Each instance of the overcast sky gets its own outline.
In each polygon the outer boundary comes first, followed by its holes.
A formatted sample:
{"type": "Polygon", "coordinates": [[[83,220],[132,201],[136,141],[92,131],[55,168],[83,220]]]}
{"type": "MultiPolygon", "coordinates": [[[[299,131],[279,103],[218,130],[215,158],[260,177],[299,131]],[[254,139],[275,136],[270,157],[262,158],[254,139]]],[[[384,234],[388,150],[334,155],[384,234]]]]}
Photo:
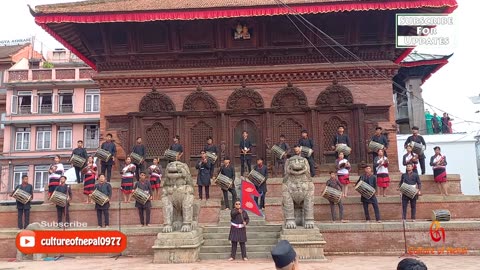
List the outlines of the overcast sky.
{"type": "MultiPolygon", "coordinates": [[[[455,30],[452,34],[455,41],[455,46],[446,49],[426,48],[416,48],[420,53],[447,54],[454,53],[447,65],[433,75],[423,86],[423,96],[426,103],[424,107],[432,112],[442,113],[441,109],[450,113],[451,117],[455,119],[453,127],[455,131],[471,131],[480,130],[480,113],[474,113],[480,109],[480,105],[474,105],[468,97],[480,95],[480,86],[477,81],[480,76],[479,72],[480,56],[478,50],[480,43],[478,24],[476,20],[480,6],[480,1],[468,0],[457,0],[459,6],[454,13],[455,30]],[[474,123],[465,123],[465,120],[476,122],[474,123]]],[[[65,2],[77,2],[73,0],[16,0],[12,1],[2,0],[0,6],[0,40],[27,38],[31,36],[36,36],[36,49],[40,50],[42,43],[44,51],[54,49],[62,46],[49,35],[34,23],[34,19],[29,12],[27,4],[34,6],[43,4],[65,2]]]]}

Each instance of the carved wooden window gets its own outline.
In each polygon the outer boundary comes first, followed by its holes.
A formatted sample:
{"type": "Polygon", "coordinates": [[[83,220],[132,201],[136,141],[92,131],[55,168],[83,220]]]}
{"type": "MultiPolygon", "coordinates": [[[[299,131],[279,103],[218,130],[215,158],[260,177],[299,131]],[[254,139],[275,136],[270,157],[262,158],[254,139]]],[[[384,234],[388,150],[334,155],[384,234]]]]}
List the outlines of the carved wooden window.
{"type": "Polygon", "coordinates": [[[280,135],[284,135],[287,143],[288,143],[290,147],[292,147],[296,144],[297,144],[299,139],[301,136],[300,132],[303,130],[303,126],[295,120],[291,118],[287,118],[286,120],[281,123],[278,127],[278,135],[276,139],[275,137],[274,143],[276,143],[279,141],[279,137],[280,135]]]}
{"type": "Polygon", "coordinates": [[[169,130],[160,123],[156,122],[151,127],[146,129],[146,142],[145,144],[147,152],[147,157],[150,158],[159,157],[164,155],[165,150],[169,148],[170,137],[169,130]]]}
{"type": "Polygon", "coordinates": [[[348,134],[348,127],[347,122],[339,118],[339,117],[334,116],[324,123],[323,128],[324,144],[323,146],[325,150],[330,150],[333,143],[333,140],[337,133],[338,127],[338,126],[343,125],[345,128],[345,134],[348,134]]]}
{"type": "Polygon", "coordinates": [[[190,142],[191,147],[190,156],[196,156],[201,154],[199,153],[203,150],[206,143],[206,138],[210,136],[214,137],[213,136],[213,128],[209,125],[206,123],[202,121],[201,121],[195,125],[191,128],[191,140],[190,138],[191,144],[190,142]]]}

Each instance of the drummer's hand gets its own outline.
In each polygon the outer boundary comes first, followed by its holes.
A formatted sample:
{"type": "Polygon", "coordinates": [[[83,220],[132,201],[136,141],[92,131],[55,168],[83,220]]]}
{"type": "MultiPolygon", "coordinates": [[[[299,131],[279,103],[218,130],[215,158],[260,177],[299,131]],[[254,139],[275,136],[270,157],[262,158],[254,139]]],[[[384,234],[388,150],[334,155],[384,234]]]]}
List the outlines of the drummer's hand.
{"type": "Polygon", "coordinates": [[[242,209],[238,209],[238,212],[241,213],[244,211],[242,209]]]}
{"type": "Polygon", "coordinates": [[[153,200],[153,196],[150,196],[149,200],[153,200]]]}
{"type": "Polygon", "coordinates": [[[243,222],[244,226],[248,225],[246,223],[246,222],[243,222]]]}
{"type": "Polygon", "coordinates": [[[331,149],[334,150],[337,148],[335,146],[331,146],[331,149]]]}
{"type": "Polygon", "coordinates": [[[419,189],[418,194],[420,197],[422,194],[422,193],[419,189]]]}
{"type": "Polygon", "coordinates": [[[93,194],[90,194],[87,196],[92,197],[93,194]]]}

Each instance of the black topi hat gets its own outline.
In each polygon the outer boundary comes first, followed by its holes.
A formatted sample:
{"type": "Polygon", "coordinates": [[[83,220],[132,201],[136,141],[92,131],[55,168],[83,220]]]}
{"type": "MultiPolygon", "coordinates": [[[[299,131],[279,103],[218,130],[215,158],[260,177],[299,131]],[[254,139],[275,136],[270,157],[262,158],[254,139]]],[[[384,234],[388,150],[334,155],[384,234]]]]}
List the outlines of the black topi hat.
{"type": "Polygon", "coordinates": [[[272,258],[275,264],[276,268],[282,268],[288,265],[294,261],[296,257],[296,253],[292,246],[291,245],[287,240],[281,240],[273,249],[271,252],[272,258]]]}

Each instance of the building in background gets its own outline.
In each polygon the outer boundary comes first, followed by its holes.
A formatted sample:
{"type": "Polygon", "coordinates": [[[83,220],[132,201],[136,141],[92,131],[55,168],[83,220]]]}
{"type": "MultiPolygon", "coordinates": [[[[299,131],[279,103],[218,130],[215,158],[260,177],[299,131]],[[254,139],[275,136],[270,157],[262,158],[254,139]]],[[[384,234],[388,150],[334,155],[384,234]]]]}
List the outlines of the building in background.
{"type": "Polygon", "coordinates": [[[6,90],[6,116],[2,122],[5,126],[4,147],[3,154],[0,160],[2,165],[1,186],[1,192],[10,191],[20,182],[22,175],[27,174],[36,192],[43,191],[45,186],[48,182],[48,170],[54,155],[60,155],[65,166],[69,168],[68,160],[77,140],[83,140],[87,151],[92,151],[98,147],[99,139],[99,127],[100,93],[92,78],[94,71],[64,50],[56,50],[49,53],[46,61],[42,61],[38,66],[32,66],[30,61],[20,61],[6,72],[4,78],[6,90]]]}

